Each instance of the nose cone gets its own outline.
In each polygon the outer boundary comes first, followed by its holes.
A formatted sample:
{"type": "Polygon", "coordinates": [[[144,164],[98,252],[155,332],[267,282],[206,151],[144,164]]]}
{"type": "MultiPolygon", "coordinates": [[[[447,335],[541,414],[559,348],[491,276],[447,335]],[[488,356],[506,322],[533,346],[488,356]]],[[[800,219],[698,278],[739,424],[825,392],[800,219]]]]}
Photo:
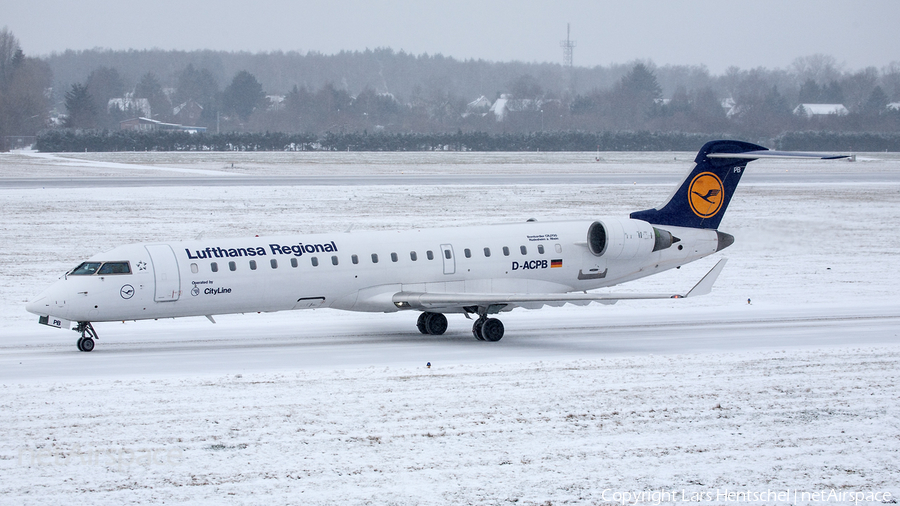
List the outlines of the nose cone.
{"type": "Polygon", "coordinates": [[[49,308],[48,297],[46,296],[46,292],[44,292],[26,304],[25,309],[29,312],[35,314],[41,315],[45,315],[49,314],[49,308]]]}
{"type": "Polygon", "coordinates": [[[54,316],[62,316],[59,311],[64,308],[65,303],[56,303],[57,299],[61,300],[57,295],[59,288],[59,280],[48,287],[26,304],[25,308],[28,312],[42,316],[47,316],[54,312],[54,316]]]}

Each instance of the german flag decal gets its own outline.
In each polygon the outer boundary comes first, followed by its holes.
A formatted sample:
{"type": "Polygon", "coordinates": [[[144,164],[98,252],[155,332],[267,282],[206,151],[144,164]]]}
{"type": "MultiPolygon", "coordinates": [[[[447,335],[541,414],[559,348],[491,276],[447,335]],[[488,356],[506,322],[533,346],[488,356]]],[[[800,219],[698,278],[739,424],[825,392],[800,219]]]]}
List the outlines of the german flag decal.
{"type": "Polygon", "coordinates": [[[561,268],[563,265],[563,260],[561,259],[554,259],[552,260],[551,261],[551,268],[561,268]]]}

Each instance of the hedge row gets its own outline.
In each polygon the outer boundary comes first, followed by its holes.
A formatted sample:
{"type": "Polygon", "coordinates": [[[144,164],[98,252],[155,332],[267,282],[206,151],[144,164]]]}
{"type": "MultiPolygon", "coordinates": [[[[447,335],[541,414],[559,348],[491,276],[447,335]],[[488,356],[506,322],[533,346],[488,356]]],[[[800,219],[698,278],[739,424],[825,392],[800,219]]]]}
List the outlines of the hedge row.
{"type": "MultiPolygon", "coordinates": [[[[163,131],[150,132],[58,129],[43,132],[38,136],[35,149],[46,152],[151,151],[274,151],[297,150],[346,151],[418,151],[444,150],[471,151],[694,151],[707,141],[730,136],[677,132],[549,132],[526,134],[490,134],[482,132],[463,133],[407,134],[328,133],[320,137],[308,134],[264,133],[232,133],[216,134],[163,131]]],[[[789,132],[769,140],[744,139],[778,149],[816,151],[900,151],[900,133],[789,132]]]]}

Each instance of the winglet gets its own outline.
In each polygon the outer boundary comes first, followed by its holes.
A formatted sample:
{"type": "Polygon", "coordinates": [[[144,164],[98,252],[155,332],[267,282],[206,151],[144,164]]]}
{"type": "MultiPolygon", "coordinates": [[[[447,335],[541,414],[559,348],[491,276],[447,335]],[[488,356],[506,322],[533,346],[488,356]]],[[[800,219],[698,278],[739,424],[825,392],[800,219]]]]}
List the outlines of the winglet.
{"type": "Polygon", "coordinates": [[[713,285],[726,264],[727,258],[723,258],[683,297],[690,297],[710,294],[713,285]]]}

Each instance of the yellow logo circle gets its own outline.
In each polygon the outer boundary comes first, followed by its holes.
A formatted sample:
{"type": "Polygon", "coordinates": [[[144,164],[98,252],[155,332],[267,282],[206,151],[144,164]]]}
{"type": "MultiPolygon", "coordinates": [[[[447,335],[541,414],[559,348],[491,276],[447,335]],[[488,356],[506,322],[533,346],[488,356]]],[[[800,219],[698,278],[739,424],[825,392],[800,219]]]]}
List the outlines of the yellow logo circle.
{"type": "Polygon", "coordinates": [[[688,199],[691,209],[698,216],[702,218],[708,218],[715,215],[721,208],[722,203],[724,196],[724,189],[723,184],[719,177],[713,173],[709,172],[704,172],[699,174],[690,182],[688,199]]]}

